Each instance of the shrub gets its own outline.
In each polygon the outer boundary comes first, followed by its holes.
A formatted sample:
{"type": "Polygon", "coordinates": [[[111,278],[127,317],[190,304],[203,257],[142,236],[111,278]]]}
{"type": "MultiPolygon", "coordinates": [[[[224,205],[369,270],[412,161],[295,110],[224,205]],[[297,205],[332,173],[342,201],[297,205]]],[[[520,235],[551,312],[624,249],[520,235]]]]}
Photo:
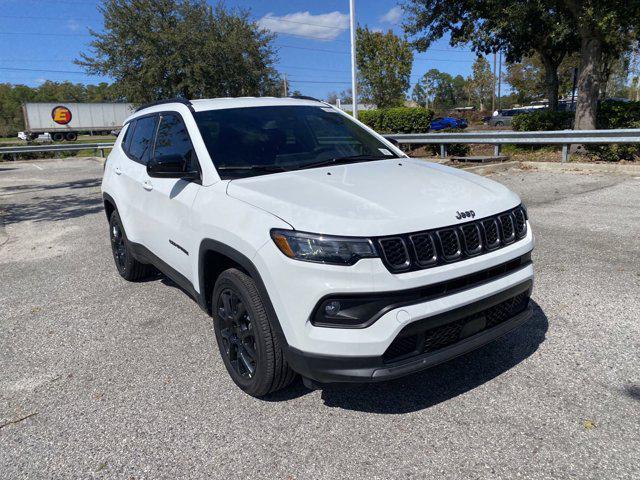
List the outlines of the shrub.
{"type": "MultiPolygon", "coordinates": [[[[597,117],[597,125],[598,129],[611,129],[640,128],[640,102],[604,101],[599,106],[597,117]]],[[[588,154],[599,160],[608,161],[631,160],[640,158],[640,145],[634,144],[619,144],[615,145],[586,145],[586,150],[588,154]]]]}
{"type": "Polygon", "coordinates": [[[555,112],[545,109],[540,110],[528,113],[521,114],[514,117],[512,123],[513,130],[518,131],[545,131],[571,129],[573,124],[574,112],[555,112]]]}
{"type": "Polygon", "coordinates": [[[367,110],[359,112],[359,120],[379,133],[385,134],[394,133],[424,133],[428,132],[433,113],[432,111],[422,108],[397,107],[393,108],[371,110],[367,110]]]}

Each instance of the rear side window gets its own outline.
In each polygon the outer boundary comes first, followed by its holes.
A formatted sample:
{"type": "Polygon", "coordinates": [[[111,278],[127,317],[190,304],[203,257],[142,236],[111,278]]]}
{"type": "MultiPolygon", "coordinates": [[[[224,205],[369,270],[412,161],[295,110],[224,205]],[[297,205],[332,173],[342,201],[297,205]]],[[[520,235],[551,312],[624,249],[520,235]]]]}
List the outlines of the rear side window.
{"type": "Polygon", "coordinates": [[[156,125],[157,117],[156,115],[137,119],[128,147],[127,153],[135,160],[141,163],[146,164],[148,161],[151,151],[151,147],[156,125]]]}
{"type": "Polygon", "coordinates": [[[128,153],[130,141],[131,140],[133,129],[134,131],[136,120],[132,121],[127,124],[123,139],[121,144],[124,151],[128,153]]]}
{"type": "Polygon", "coordinates": [[[187,159],[190,162],[189,169],[197,169],[198,167],[194,149],[189,136],[188,130],[181,117],[176,114],[163,114],[160,119],[160,123],[157,130],[154,153],[154,157],[158,158],[172,156],[178,156],[183,159],[187,159]]]}

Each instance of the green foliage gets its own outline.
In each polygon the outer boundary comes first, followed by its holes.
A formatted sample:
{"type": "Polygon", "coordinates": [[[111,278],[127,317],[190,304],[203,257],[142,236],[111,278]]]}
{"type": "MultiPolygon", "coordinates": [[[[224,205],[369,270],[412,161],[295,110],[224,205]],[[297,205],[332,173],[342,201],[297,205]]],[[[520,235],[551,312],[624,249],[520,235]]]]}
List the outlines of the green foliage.
{"type": "Polygon", "coordinates": [[[468,99],[468,81],[464,79],[460,74],[455,77],[445,72],[442,72],[437,69],[429,69],[414,87],[411,97],[417,103],[421,105],[427,105],[427,103],[434,109],[445,109],[465,105],[468,99]]]}
{"type": "Polygon", "coordinates": [[[513,130],[518,131],[547,131],[568,129],[572,128],[573,112],[556,112],[546,109],[541,109],[530,113],[525,113],[518,115],[513,118],[512,125],[513,130]]]}
{"type": "Polygon", "coordinates": [[[413,60],[412,48],[409,42],[397,36],[390,30],[386,33],[373,31],[368,28],[357,27],[357,57],[360,88],[363,99],[372,102],[379,108],[401,106],[405,99],[405,94],[410,86],[410,78],[413,60]]]}
{"type": "Polygon", "coordinates": [[[422,108],[397,107],[388,109],[367,110],[358,112],[358,119],[379,133],[424,133],[428,132],[430,123],[433,116],[433,111],[422,108]]]}
{"type": "MultiPolygon", "coordinates": [[[[447,152],[447,156],[449,157],[453,156],[457,157],[461,157],[468,156],[471,152],[471,146],[467,144],[449,144],[446,146],[447,152]]],[[[435,157],[440,155],[440,144],[428,144],[428,149],[435,157]]],[[[452,129],[446,129],[438,132],[439,133],[459,133],[459,131],[452,129]]]]}
{"type": "MultiPolygon", "coordinates": [[[[640,128],[640,102],[622,102],[606,101],[600,105],[597,116],[597,125],[599,129],[640,128]]],[[[633,160],[640,158],[640,145],[634,144],[621,144],[617,145],[587,145],[586,149],[589,154],[598,159],[606,161],[633,160]]]]}
{"type": "Polygon", "coordinates": [[[117,91],[131,102],[138,103],[173,97],[192,98],[278,94],[278,76],[274,66],[276,55],[272,42],[275,36],[260,27],[250,17],[248,10],[241,9],[229,10],[220,2],[213,8],[203,0],[104,0],[100,9],[104,17],[104,32],[92,31],[91,52],[85,53],[75,62],[84,67],[88,73],[114,77],[117,91]]]}
{"type": "Polygon", "coordinates": [[[17,132],[24,129],[24,124],[21,103],[28,102],[101,102],[122,101],[112,85],[105,83],[94,85],[75,84],[70,82],[58,82],[46,81],[38,87],[32,88],[24,85],[0,84],[0,137],[9,137],[17,135],[17,132]]]}

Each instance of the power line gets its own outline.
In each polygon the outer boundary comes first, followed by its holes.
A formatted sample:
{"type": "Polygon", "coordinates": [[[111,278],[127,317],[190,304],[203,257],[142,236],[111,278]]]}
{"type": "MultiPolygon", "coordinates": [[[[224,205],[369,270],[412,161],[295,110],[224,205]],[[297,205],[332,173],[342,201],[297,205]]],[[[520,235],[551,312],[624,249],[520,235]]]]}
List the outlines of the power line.
{"type": "Polygon", "coordinates": [[[83,37],[91,36],[90,34],[72,33],[51,33],[29,32],[0,32],[0,35],[13,35],[36,36],[45,36],[68,37],[76,37],[85,36],[83,37]]]}
{"type": "Polygon", "coordinates": [[[34,72],[55,73],[76,74],[89,75],[85,72],[76,71],[62,70],[38,69],[25,68],[7,67],[0,67],[0,70],[13,71],[23,71],[34,72]]]}

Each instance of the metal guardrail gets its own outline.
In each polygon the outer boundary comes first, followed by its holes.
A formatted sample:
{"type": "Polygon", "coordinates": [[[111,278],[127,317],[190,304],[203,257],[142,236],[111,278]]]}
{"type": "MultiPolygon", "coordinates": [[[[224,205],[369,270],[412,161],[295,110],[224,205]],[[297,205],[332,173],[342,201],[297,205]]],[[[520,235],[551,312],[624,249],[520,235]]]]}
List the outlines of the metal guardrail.
{"type": "MultiPolygon", "coordinates": [[[[534,132],[495,131],[481,132],[398,134],[385,135],[386,138],[405,144],[437,144],[441,145],[440,154],[444,159],[447,155],[447,145],[454,144],[489,144],[494,145],[494,156],[499,156],[501,146],[506,144],[523,145],[562,145],[562,161],[567,162],[569,155],[569,149],[572,144],[613,144],[640,143],[640,129],[613,129],[609,130],[569,130],[534,132]]],[[[12,154],[42,152],[73,151],[92,149],[104,156],[104,150],[113,148],[114,142],[103,143],[81,143],[34,145],[7,147],[0,147],[0,154],[12,154]]]]}
{"type": "Polygon", "coordinates": [[[609,130],[570,130],[531,132],[497,131],[479,132],[404,134],[398,134],[384,135],[389,139],[395,140],[399,143],[410,144],[439,144],[442,158],[447,156],[447,145],[454,144],[489,144],[494,145],[494,156],[500,156],[500,146],[507,144],[522,145],[562,145],[562,162],[568,161],[570,145],[575,144],[607,144],[640,143],[640,129],[613,129],[609,130]]]}
{"type": "Polygon", "coordinates": [[[113,148],[114,142],[105,142],[103,143],[74,143],[52,144],[32,144],[24,146],[0,147],[0,154],[12,154],[15,158],[16,154],[25,153],[52,152],[67,151],[93,150],[100,153],[101,158],[105,156],[105,150],[113,148]]]}

